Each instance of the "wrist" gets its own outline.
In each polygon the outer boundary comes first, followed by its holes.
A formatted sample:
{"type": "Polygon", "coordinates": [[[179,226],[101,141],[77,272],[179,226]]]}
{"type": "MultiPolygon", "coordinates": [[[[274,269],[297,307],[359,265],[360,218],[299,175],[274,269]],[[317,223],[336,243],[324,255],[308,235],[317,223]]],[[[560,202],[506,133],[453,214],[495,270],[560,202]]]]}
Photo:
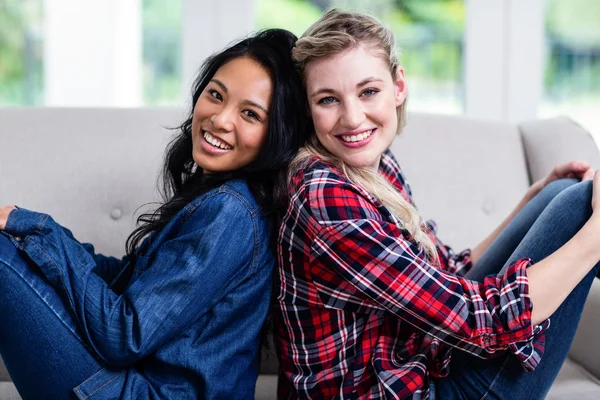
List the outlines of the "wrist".
{"type": "Polygon", "coordinates": [[[526,192],[524,196],[523,197],[522,202],[525,204],[532,200],[539,192],[539,190],[538,190],[532,186],[526,191],[526,192]]]}
{"type": "Polygon", "coordinates": [[[542,180],[538,180],[530,186],[525,195],[525,199],[528,201],[534,198],[542,189],[544,185],[542,180]]]}

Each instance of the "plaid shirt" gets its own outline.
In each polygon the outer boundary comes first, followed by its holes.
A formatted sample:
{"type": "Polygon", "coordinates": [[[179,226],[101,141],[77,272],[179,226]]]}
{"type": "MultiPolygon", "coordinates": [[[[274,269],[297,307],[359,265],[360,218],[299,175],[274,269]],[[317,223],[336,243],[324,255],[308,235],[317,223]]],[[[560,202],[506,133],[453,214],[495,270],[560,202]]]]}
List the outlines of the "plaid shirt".
{"type": "MultiPolygon", "coordinates": [[[[533,261],[524,258],[511,265],[503,276],[488,276],[482,284],[461,277],[472,266],[469,249],[457,255],[430,231],[438,252],[438,263],[431,264],[398,219],[376,199],[364,190],[348,181],[340,172],[315,157],[292,178],[290,202],[279,232],[278,244],[279,264],[277,299],[274,314],[277,330],[277,345],[280,356],[279,398],[400,399],[405,398],[420,399],[428,397],[430,379],[447,376],[453,346],[483,359],[510,352],[516,356],[526,370],[533,370],[540,361],[544,346],[544,332],[550,321],[533,327],[526,269],[533,261]]],[[[412,202],[411,192],[397,162],[388,150],[382,157],[380,171],[408,201],[412,202]]]]}

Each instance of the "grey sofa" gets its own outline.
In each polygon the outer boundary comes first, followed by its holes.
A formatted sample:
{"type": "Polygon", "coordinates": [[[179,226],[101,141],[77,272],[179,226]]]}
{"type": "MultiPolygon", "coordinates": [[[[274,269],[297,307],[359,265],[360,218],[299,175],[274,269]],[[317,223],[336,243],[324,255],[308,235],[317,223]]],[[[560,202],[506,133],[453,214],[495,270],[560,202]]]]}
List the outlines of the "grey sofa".
{"type": "MultiPolygon", "coordinates": [[[[99,252],[122,256],[126,238],[131,230],[139,206],[158,199],[155,188],[157,171],[164,147],[172,133],[165,128],[177,125],[185,115],[180,109],[0,109],[0,205],[14,204],[51,214],[58,221],[71,228],[79,239],[95,244],[99,252]]],[[[395,141],[393,148],[409,179],[422,214],[438,222],[441,237],[457,249],[474,245],[496,226],[517,202],[530,183],[547,173],[556,163],[571,159],[588,159],[596,168],[600,167],[600,157],[595,143],[588,133],[568,119],[537,121],[518,126],[437,115],[410,114],[404,136],[395,141]]],[[[569,356],[552,388],[549,399],[600,399],[600,343],[597,339],[600,331],[600,281],[594,285],[569,356]]],[[[264,361],[256,392],[257,399],[274,399],[276,386],[276,359],[271,355],[264,361]]],[[[3,366],[0,370],[0,399],[19,399],[3,366]]]]}

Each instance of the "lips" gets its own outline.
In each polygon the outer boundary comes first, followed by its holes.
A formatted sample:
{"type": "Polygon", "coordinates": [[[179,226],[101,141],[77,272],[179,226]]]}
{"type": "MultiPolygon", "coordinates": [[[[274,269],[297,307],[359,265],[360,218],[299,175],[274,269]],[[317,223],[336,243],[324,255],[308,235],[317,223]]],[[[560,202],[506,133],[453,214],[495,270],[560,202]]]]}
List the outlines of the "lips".
{"type": "Polygon", "coordinates": [[[354,148],[360,147],[364,146],[369,143],[377,131],[377,128],[364,130],[348,132],[335,136],[338,141],[347,147],[354,148]]]}
{"type": "Polygon", "coordinates": [[[216,148],[224,150],[229,150],[233,149],[233,146],[228,143],[220,138],[217,137],[208,132],[209,131],[202,131],[204,139],[208,142],[208,143],[216,148]]]}
{"type": "Polygon", "coordinates": [[[361,133],[351,133],[338,136],[339,137],[346,142],[352,143],[353,142],[359,142],[371,136],[371,135],[374,130],[375,129],[371,129],[364,131],[361,133]]]}

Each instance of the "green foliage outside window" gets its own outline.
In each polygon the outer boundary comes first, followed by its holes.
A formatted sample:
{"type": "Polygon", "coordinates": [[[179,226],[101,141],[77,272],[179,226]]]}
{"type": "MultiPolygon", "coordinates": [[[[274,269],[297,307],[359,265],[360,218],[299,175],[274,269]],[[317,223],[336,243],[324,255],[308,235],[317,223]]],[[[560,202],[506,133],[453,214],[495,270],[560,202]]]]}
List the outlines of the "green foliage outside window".
{"type": "Polygon", "coordinates": [[[181,71],[181,42],[182,0],[142,0],[142,47],[143,69],[143,102],[147,105],[169,105],[178,104],[180,99],[181,71]]]}
{"type": "MultiPolygon", "coordinates": [[[[460,100],[462,91],[462,75],[463,39],[465,20],[465,0],[254,0],[256,8],[257,28],[283,27],[299,35],[331,5],[372,12],[396,33],[402,63],[413,85],[420,86],[418,92],[437,97],[445,95],[460,100]]],[[[544,76],[545,92],[550,99],[557,102],[576,98],[584,101],[600,99],[600,0],[546,0],[547,66],[544,76]]],[[[43,0],[0,0],[0,106],[13,105],[43,105],[43,0]]],[[[182,0],[141,0],[143,40],[143,98],[146,105],[170,105],[180,103],[180,83],[182,0]]]]}
{"type": "Polygon", "coordinates": [[[0,0],[0,106],[33,105],[42,103],[42,81],[43,67],[42,60],[43,56],[40,35],[42,16],[41,0],[0,0]]]}

